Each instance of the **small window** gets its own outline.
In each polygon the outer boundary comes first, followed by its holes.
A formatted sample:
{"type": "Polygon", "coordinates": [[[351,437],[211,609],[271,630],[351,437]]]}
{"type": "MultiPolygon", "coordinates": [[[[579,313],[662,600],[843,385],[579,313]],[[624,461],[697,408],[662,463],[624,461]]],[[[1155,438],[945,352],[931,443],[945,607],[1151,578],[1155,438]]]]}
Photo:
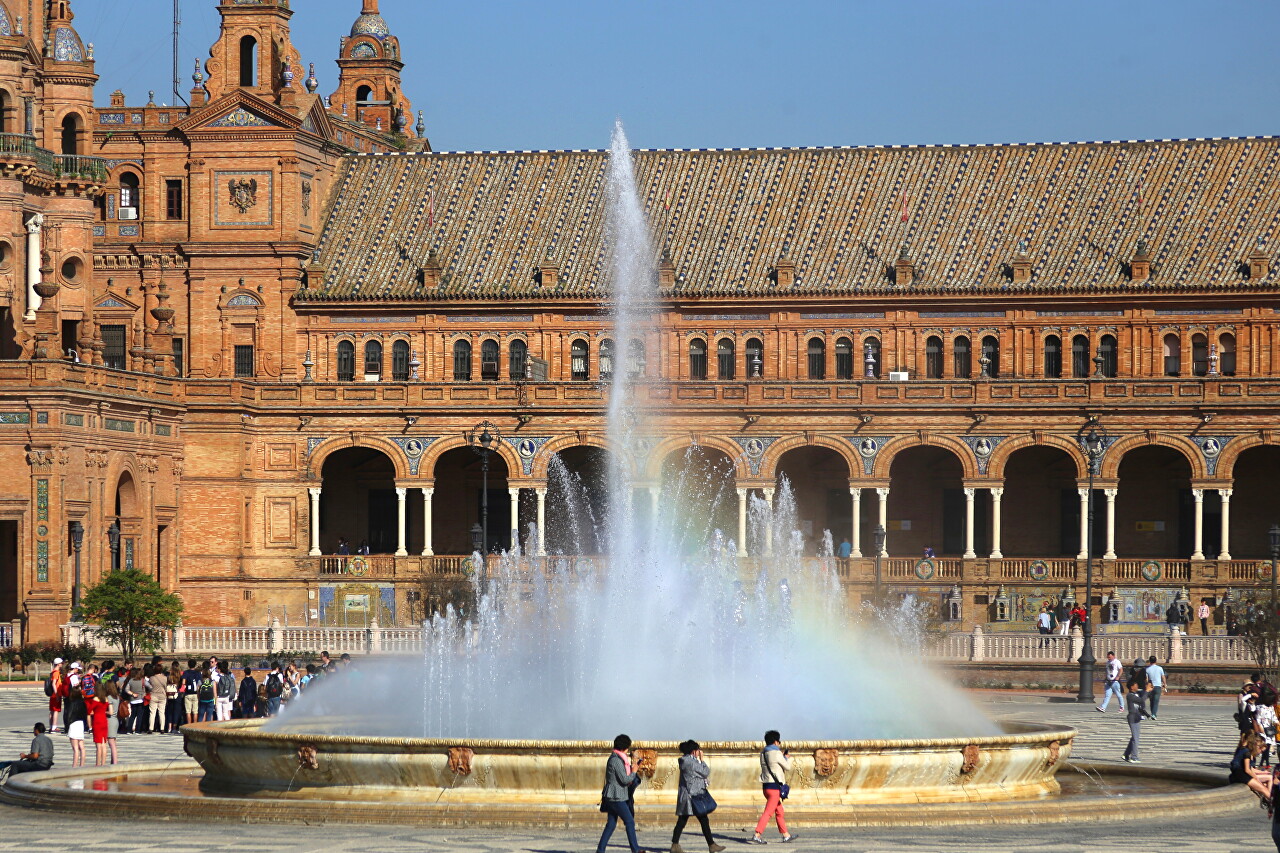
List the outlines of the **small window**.
{"type": "Polygon", "coordinates": [[[172,352],[174,367],[177,376],[181,377],[185,375],[184,344],[184,339],[176,337],[172,339],[172,352]]]}
{"type": "Polygon", "coordinates": [[[408,382],[410,377],[409,365],[410,357],[410,348],[408,343],[402,340],[398,340],[393,343],[392,362],[392,380],[398,382],[408,382]]]}
{"type": "Polygon", "coordinates": [[[1180,336],[1173,333],[1164,335],[1162,348],[1164,372],[1165,376],[1179,376],[1181,372],[1181,343],[1180,336]]]}
{"type": "Polygon", "coordinates": [[[925,367],[926,377],[930,379],[941,379],[943,375],[943,343],[941,338],[937,336],[931,336],[926,340],[925,353],[925,367]]]}
{"type": "Polygon", "coordinates": [[[628,351],[628,361],[627,370],[630,378],[641,378],[645,376],[647,367],[644,342],[638,339],[632,339],[629,344],[628,351]]]}
{"type": "Polygon", "coordinates": [[[1098,353],[1101,358],[1100,371],[1102,376],[1110,378],[1117,376],[1118,368],[1118,354],[1117,339],[1113,336],[1108,334],[1101,337],[1099,341],[1098,353]]]}
{"type": "Polygon", "coordinates": [[[471,361],[472,347],[469,341],[459,340],[454,343],[453,354],[453,381],[470,381],[472,372],[471,361]]]}
{"type": "Polygon", "coordinates": [[[497,381],[499,377],[499,346],[497,340],[487,339],[482,342],[481,353],[481,379],[485,381],[497,381]]]}
{"type": "Polygon", "coordinates": [[[1044,374],[1046,378],[1062,378],[1062,346],[1061,339],[1055,335],[1045,337],[1044,346],[1044,374]]]}
{"type": "Polygon", "coordinates": [[[953,362],[954,374],[956,378],[966,379],[972,376],[972,363],[970,341],[965,335],[956,338],[953,344],[953,362]]]}
{"type": "Polygon", "coordinates": [[[100,329],[102,339],[105,345],[104,356],[104,363],[106,367],[121,370],[126,369],[126,327],[122,325],[103,325],[100,329]]]}
{"type": "Polygon", "coordinates": [[[985,336],[982,341],[982,354],[984,369],[983,374],[990,378],[998,378],[1000,369],[1000,351],[999,340],[994,336],[985,336]]]}
{"type": "Polygon", "coordinates": [[[341,382],[350,382],[354,380],[355,368],[355,347],[351,341],[339,341],[337,348],[337,379],[341,382]]]}
{"type": "Polygon", "coordinates": [[[881,343],[878,337],[868,337],[864,342],[864,352],[866,357],[865,374],[866,379],[881,377],[881,343]]]}
{"type": "Polygon", "coordinates": [[[1208,372],[1208,340],[1206,335],[1199,333],[1195,333],[1192,338],[1192,351],[1193,375],[1198,376],[1205,376],[1208,372]]]}
{"type": "Polygon", "coordinates": [[[1234,335],[1229,333],[1223,333],[1219,339],[1219,351],[1220,357],[1219,370],[1223,376],[1236,376],[1236,339],[1234,335]]]}
{"type": "Polygon", "coordinates": [[[366,379],[379,379],[382,373],[382,365],[383,347],[379,341],[371,340],[366,343],[364,351],[364,373],[366,379]]]}
{"type": "Polygon", "coordinates": [[[1072,341],[1072,378],[1088,378],[1090,374],[1090,344],[1086,335],[1075,335],[1072,341]]]}
{"type": "Polygon", "coordinates": [[[601,380],[607,381],[611,380],[613,375],[614,355],[614,344],[612,340],[607,338],[601,340],[598,351],[599,355],[599,375],[601,380]]]}
{"type": "Polygon", "coordinates": [[[258,45],[256,39],[250,35],[245,35],[240,42],[240,87],[251,88],[258,86],[257,62],[258,58],[258,45]]]}
{"type": "Polygon", "coordinates": [[[835,347],[835,356],[836,378],[840,380],[853,380],[854,372],[853,343],[849,338],[842,337],[837,340],[835,347]]]}
{"type": "Polygon", "coordinates": [[[120,175],[119,215],[121,219],[134,219],[138,218],[137,210],[140,206],[140,180],[138,176],[128,171],[120,175]]]}
{"type": "Polygon", "coordinates": [[[374,102],[373,89],[367,85],[362,85],[357,88],[356,101],[357,105],[365,105],[374,102]]]}
{"type": "Polygon", "coordinates": [[[589,352],[587,343],[581,339],[571,342],[571,378],[576,381],[585,381],[589,379],[589,352]]]}
{"type": "Polygon", "coordinates": [[[826,354],[825,341],[821,338],[815,337],[808,340],[807,353],[808,379],[813,380],[820,380],[825,379],[825,362],[826,354]]]}
{"type": "Polygon", "coordinates": [[[734,341],[729,338],[721,338],[717,344],[717,375],[720,380],[733,380],[735,376],[736,347],[734,341]]]}
{"type": "Polygon", "coordinates": [[[512,341],[509,347],[509,378],[518,381],[525,380],[528,360],[528,347],[525,341],[518,339],[512,341]]]}
{"type": "Polygon", "coordinates": [[[694,337],[689,344],[689,374],[691,379],[704,381],[707,377],[707,345],[705,341],[694,337]]]}
{"type": "Polygon", "coordinates": [[[254,366],[254,345],[234,345],[234,375],[238,378],[251,378],[255,375],[254,366]]]}
{"type": "Polygon", "coordinates": [[[183,199],[183,181],[174,179],[166,179],[165,183],[166,199],[166,219],[171,220],[181,220],[185,219],[183,199]]]}
{"type": "Polygon", "coordinates": [[[757,338],[752,338],[747,341],[746,348],[746,364],[748,376],[752,378],[760,378],[763,374],[763,362],[764,346],[762,340],[757,338]]]}
{"type": "Polygon", "coordinates": [[[79,137],[80,121],[76,115],[72,114],[64,118],[61,128],[61,155],[79,155],[79,137]]]}

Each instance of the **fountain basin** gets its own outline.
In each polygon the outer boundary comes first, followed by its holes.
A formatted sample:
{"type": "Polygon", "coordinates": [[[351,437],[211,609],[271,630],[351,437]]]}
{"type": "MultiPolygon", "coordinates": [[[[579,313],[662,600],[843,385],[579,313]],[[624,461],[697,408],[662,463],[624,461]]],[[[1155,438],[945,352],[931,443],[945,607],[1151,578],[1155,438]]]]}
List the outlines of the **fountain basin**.
{"type": "MultiPolygon", "coordinates": [[[[368,799],[467,804],[532,804],[587,806],[599,803],[604,763],[612,744],[594,741],[532,741],[359,737],[324,733],[341,729],[341,720],[315,720],[316,733],[266,732],[260,719],[184,726],[185,750],[205,770],[201,788],[232,794],[271,792],[277,797],[305,799],[368,799]]],[[[911,803],[977,802],[1039,798],[1059,792],[1055,774],[1068,756],[1076,731],[1069,727],[1029,723],[1004,723],[1004,734],[965,738],[788,742],[793,762],[789,807],[911,803]]],[[[701,745],[712,770],[711,791],[722,805],[754,805],[760,801],[758,742],[708,742],[701,745]]],[[[644,782],[635,794],[638,806],[674,806],[676,795],[679,751],[675,742],[637,742],[634,747],[644,782]]]]}

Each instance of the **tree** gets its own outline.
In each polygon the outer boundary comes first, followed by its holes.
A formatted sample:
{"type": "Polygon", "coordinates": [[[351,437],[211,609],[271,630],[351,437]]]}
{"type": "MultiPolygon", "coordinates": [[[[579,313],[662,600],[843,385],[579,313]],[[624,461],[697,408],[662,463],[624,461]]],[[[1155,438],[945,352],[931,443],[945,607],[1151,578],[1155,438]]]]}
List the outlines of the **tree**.
{"type": "Polygon", "coordinates": [[[132,657],[138,651],[154,651],[163,643],[165,633],[178,625],[185,607],[177,595],[166,593],[158,582],[139,569],[128,569],[106,573],[100,582],[85,592],[82,600],[80,617],[97,626],[93,633],[103,641],[119,648],[126,659],[132,657]]]}
{"type": "Polygon", "coordinates": [[[1243,603],[1241,617],[1238,621],[1239,635],[1245,639],[1260,669],[1268,680],[1273,682],[1280,677],[1280,610],[1269,601],[1259,602],[1249,599],[1243,603]]]}

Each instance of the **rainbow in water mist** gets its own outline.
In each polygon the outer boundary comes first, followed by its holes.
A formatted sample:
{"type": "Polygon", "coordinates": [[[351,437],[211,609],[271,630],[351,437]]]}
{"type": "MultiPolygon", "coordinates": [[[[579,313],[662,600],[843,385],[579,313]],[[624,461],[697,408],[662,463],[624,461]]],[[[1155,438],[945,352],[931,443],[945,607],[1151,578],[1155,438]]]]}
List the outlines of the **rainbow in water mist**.
{"type": "MultiPolygon", "coordinates": [[[[736,543],[706,523],[706,497],[734,489],[731,473],[709,483],[692,463],[653,491],[637,488],[635,473],[655,442],[647,420],[662,413],[641,408],[631,385],[644,382],[619,364],[611,380],[608,414],[609,461],[607,505],[594,504],[578,479],[553,462],[551,497],[566,503],[562,516],[593,520],[607,555],[593,559],[552,556],[534,560],[516,552],[503,555],[491,577],[477,582],[474,605],[464,614],[450,608],[424,624],[423,667],[399,662],[369,665],[310,690],[267,729],[302,730],[318,727],[354,734],[473,738],[604,740],[623,730],[638,739],[756,740],[768,728],[779,728],[788,739],[922,738],[996,733],[996,727],[956,688],[922,662],[918,643],[899,641],[919,632],[919,609],[909,601],[883,613],[850,608],[831,559],[803,558],[792,492],[784,482],[772,508],[757,498],[751,506],[752,541],[772,540],[773,556],[740,561],[736,543]]],[[[620,122],[615,128],[606,172],[615,359],[656,326],[658,299],[653,247],[636,187],[630,148],[620,122]]]]}

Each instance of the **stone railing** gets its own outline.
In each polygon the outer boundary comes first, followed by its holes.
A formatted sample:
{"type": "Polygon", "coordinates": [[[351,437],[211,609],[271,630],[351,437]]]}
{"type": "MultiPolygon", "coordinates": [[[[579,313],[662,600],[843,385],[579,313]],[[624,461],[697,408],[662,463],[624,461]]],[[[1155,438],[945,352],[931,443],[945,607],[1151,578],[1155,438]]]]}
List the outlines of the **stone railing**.
{"type": "Polygon", "coordinates": [[[109,170],[106,162],[103,158],[81,155],[53,155],[53,172],[57,178],[71,178],[91,181],[97,183],[105,183],[109,170]]]}

